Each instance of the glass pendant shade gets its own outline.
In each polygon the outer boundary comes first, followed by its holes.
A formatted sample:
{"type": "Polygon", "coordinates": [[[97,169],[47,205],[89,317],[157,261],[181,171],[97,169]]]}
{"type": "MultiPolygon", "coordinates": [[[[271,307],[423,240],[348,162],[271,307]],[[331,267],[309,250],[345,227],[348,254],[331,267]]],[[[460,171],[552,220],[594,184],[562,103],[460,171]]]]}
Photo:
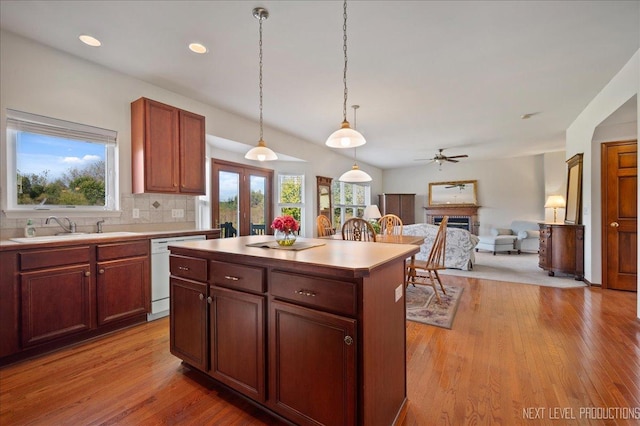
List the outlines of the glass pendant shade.
{"type": "Polygon", "coordinates": [[[326,145],[333,148],[352,148],[364,145],[366,141],[362,134],[356,130],[351,128],[348,121],[343,121],[341,128],[330,135],[326,142],[326,145]]]}
{"type": "Polygon", "coordinates": [[[373,178],[365,172],[359,169],[358,165],[354,164],[351,170],[346,172],[340,176],[339,181],[343,182],[352,183],[358,183],[371,182],[373,178]]]}
{"type": "Polygon", "coordinates": [[[273,151],[266,146],[265,142],[261,139],[256,147],[251,149],[245,154],[245,158],[250,160],[265,161],[270,161],[277,160],[277,156],[274,151],[273,151]]]}

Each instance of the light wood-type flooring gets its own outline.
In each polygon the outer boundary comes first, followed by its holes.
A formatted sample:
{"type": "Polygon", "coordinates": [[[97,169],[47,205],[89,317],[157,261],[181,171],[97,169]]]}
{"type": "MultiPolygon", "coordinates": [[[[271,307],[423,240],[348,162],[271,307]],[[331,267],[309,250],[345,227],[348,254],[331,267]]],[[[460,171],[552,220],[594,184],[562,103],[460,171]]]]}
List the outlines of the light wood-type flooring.
{"type": "MultiPolygon", "coordinates": [[[[408,404],[398,424],[404,425],[566,425],[640,424],[640,420],[624,419],[630,415],[640,416],[640,323],[636,318],[636,294],[598,288],[561,289],[445,276],[444,283],[465,287],[452,330],[448,330],[411,322],[407,324],[408,404]]],[[[74,347],[62,350],[0,369],[0,425],[158,425],[272,425],[281,423],[233,394],[191,372],[169,353],[169,320],[165,318],[74,347]]]]}

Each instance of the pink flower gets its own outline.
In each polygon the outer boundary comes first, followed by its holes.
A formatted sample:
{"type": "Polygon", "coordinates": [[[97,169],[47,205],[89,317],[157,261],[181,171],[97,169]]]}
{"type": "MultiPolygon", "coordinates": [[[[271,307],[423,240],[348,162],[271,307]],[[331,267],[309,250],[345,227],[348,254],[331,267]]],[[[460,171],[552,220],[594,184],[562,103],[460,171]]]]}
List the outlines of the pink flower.
{"type": "Polygon", "coordinates": [[[298,231],[299,227],[299,223],[290,215],[282,215],[284,216],[276,217],[273,221],[270,228],[286,232],[298,231]]]}

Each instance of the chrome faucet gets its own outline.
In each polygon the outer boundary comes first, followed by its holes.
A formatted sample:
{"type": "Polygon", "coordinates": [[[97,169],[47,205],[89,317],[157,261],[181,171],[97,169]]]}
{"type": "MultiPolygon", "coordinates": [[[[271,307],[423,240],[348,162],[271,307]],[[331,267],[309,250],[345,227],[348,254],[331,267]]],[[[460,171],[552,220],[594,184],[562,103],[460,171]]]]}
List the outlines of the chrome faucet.
{"type": "Polygon", "coordinates": [[[102,225],[106,222],[105,221],[104,219],[97,221],[97,233],[103,233],[102,225]]]}
{"type": "Polygon", "coordinates": [[[76,223],[71,221],[68,217],[66,217],[62,218],[68,222],[68,226],[66,225],[62,222],[58,218],[54,216],[46,217],[45,224],[49,224],[50,220],[54,220],[56,222],[62,227],[65,232],[70,233],[75,233],[76,231],[76,223]]]}

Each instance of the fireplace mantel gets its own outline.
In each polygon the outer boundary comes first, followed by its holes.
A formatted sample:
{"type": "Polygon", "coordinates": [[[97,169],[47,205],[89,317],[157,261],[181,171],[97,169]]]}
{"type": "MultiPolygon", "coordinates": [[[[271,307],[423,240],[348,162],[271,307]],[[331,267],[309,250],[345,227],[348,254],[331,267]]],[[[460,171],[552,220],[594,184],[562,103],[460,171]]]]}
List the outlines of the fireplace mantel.
{"type": "Polygon", "coordinates": [[[442,216],[457,217],[465,217],[469,218],[471,227],[470,232],[475,235],[478,235],[479,228],[479,224],[477,212],[480,206],[449,206],[443,205],[441,206],[433,206],[423,207],[425,211],[425,222],[429,224],[434,224],[434,218],[442,216]]]}

